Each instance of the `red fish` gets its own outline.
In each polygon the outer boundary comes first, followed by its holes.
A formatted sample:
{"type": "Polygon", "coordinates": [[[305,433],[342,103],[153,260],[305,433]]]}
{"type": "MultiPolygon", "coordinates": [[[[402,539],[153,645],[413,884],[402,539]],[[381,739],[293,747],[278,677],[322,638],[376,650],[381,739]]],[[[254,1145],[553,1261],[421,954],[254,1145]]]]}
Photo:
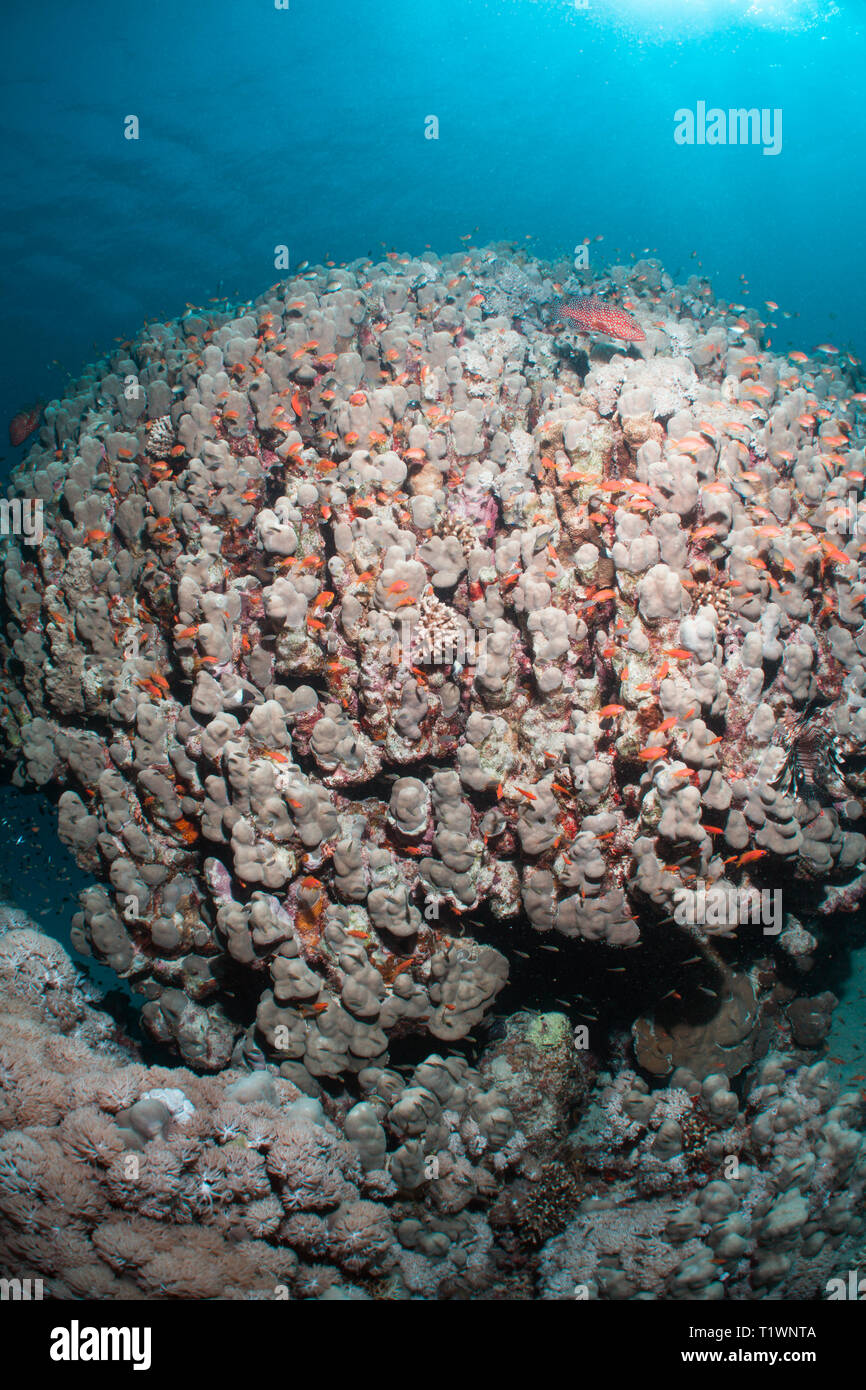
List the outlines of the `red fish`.
{"type": "Polygon", "coordinates": [[[38,427],[42,412],[42,401],[25,408],[13,418],[9,425],[9,436],[12,447],[17,447],[27,439],[38,427]]]}
{"type": "Polygon", "coordinates": [[[559,307],[560,316],[574,321],[583,332],[602,333],[628,341],[638,342],[645,340],[646,335],[634,318],[623,310],[608,303],[596,296],[574,298],[562,302],[559,307]]]}

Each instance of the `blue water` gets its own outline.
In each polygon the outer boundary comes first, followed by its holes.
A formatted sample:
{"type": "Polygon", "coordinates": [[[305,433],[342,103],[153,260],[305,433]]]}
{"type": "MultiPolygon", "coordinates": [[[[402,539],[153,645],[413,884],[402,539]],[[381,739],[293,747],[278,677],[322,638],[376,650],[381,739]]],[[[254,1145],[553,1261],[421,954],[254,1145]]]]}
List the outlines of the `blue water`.
{"type": "Polygon", "coordinates": [[[552,256],[591,236],[594,267],[653,249],[673,274],[701,264],[721,295],[751,303],[773,300],[796,317],[779,319],[773,345],[806,347],[828,339],[866,355],[860,227],[864,210],[862,78],[866,8],[859,0],[589,0],[585,10],[571,0],[293,0],[281,11],[269,0],[156,0],[133,6],[90,0],[85,9],[48,0],[5,14],[0,150],[6,209],[0,223],[0,286],[3,314],[0,414],[8,469],[5,423],[26,401],[59,394],[68,375],[151,317],[171,316],[216,294],[252,296],[277,279],[273,247],[286,243],[292,261],[350,258],[386,248],[452,250],[467,233],[477,241],[532,238],[533,248],[552,256]],[[703,100],[710,106],[783,109],[783,152],[768,158],[756,147],[679,147],[673,142],[674,112],[703,100]],[[140,140],[123,139],[124,117],[139,116],[140,140]],[[425,117],[439,118],[439,140],[424,139],[425,117]]]}

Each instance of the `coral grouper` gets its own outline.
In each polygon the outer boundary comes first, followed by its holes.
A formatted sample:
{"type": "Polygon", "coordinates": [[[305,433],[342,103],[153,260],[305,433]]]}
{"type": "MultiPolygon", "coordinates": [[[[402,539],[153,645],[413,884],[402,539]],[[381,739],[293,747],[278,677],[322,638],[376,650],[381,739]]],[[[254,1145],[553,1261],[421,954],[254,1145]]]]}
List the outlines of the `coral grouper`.
{"type": "Polygon", "coordinates": [[[584,296],[563,301],[559,306],[559,315],[575,322],[583,332],[604,334],[627,341],[638,342],[646,340],[646,335],[634,318],[623,310],[608,303],[596,296],[584,296]]]}

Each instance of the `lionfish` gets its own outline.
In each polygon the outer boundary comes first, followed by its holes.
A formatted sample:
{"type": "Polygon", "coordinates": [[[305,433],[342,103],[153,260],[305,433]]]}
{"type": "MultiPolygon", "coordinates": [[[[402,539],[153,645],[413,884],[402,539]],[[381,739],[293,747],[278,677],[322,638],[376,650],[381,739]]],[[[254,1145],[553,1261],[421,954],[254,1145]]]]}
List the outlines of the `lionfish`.
{"type": "Polygon", "coordinates": [[[769,784],[786,794],[798,795],[802,800],[831,802],[846,799],[851,795],[846,778],[845,756],[840,738],[821,718],[822,701],[815,696],[792,724],[775,731],[772,742],[776,746],[787,746],[785,760],[769,784]]]}

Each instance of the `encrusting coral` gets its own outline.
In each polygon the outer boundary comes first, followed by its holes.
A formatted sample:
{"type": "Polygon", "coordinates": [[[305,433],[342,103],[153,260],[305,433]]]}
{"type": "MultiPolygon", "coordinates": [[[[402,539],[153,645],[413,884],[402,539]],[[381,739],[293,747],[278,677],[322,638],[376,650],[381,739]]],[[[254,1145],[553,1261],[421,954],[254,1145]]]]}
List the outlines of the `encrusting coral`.
{"type": "Polygon", "coordinates": [[[364,1295],[359,1279],[383,1296],[406,1297],[415,1286],[432,1290],[467,1258],[479,1233],[490,1235],[482,1216],[464,1209],[492,1197],[523,1147],[503,1098],[460,1058],[427,1057],[409,1076],[370,1067],[360,1074],[362,1101],[313,1099],[268,1070],[203,1076],[184,1068],[146,1067],[112,1037],[111,1019],[95,1009],[63,947],[28,927],[0,934],[0,1246],[5,1270],[37,1271],[55,1297],[269,1298],[364,1295]]]}
{"type": "Polygon", "coordinates": [[[857,1263],[862,1249],[866,1179],[866,1099],[861,1091],[839,1092],[823,1062],[810,1067],[792,1065],[786,1057],[773,1055],[759,1067],[740,1103],[722,1074],[709,1076],[701,1083],[686,1069],[677,1070],[667,1090],[652,1093],[634,1073],[624,1070],[595,1099],[571,1139],[589,1176],[603,1171],[607,1180],[603,1197],[586,1199],[567,1228],[550,1242],[542,1256],[542,1297],[573,1298],[579,1285],[583,1296],[612,1298],[793,1299],[814,1297],[834,1274],[857,1263]],[[703,1185],[695,1186],[694,1172],[704,1173],[703,1185]]]}
{"type": "Polygon", "coordinates": [[[52,1297],[211,1299],[574,1297],[578,1285],[590,1297],[813,1297],[862,1245],[866,1111],[863,1092],[837,1093],[824,1064],[810,1065],[774,1053],[751,1072],[742,1102],[721,1073],[698,1079],[680,1067],[664,1089],[652,1091],[629,1067],[599,1075],[562,1014],[515,1014],[489,1043],[476,1070],[461,1057],[432,1055],[410,1071],[366,1068],[358,1076],[362,1096],[308,1097],[270,1068],[202,1076],[184,1067],[147,1066],[122,1042],[60,945],[19,923],[0,936],[0,1257],[7,1275],[41,1276],[52,1297]]]}

